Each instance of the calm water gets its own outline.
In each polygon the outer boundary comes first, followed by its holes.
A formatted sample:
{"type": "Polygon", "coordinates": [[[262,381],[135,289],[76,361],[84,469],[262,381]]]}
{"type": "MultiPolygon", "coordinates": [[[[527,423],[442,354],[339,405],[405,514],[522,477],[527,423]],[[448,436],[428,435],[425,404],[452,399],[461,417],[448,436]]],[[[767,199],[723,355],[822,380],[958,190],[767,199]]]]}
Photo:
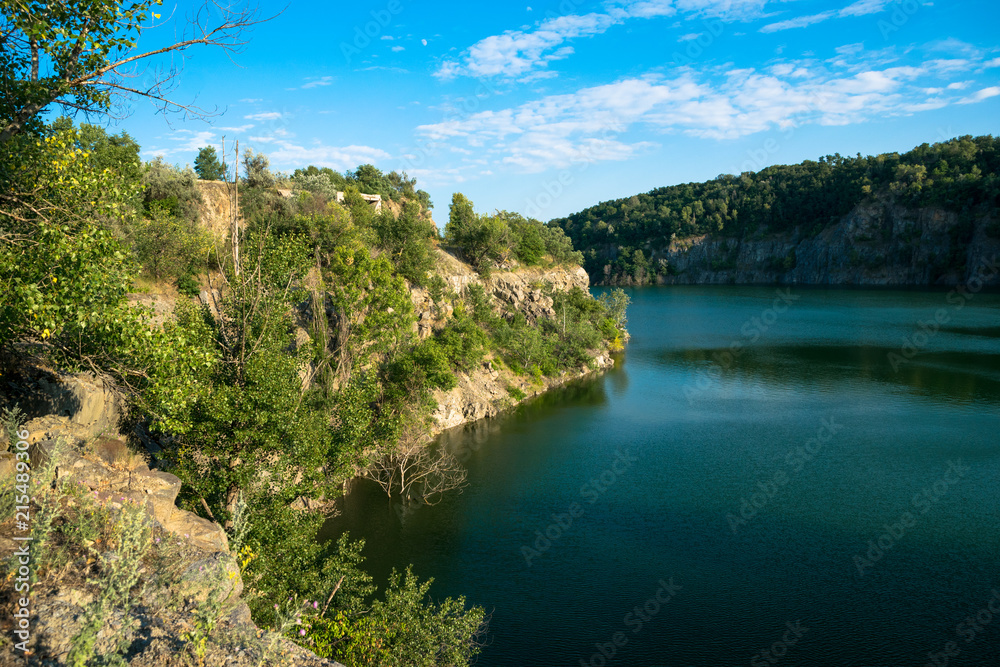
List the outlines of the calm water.
{"type": "Polygon", "coordinates": [[[449,434],[443,443],[467,460],[470,484],[464,492],[400,516],[377,491],[360,486],[332,528],[366,538],[369,563],[379,577],[412,561],[418,575],[437,579],[431,591],[438,597],[463,594],[492,613],[488,643],[478,665],[779,665],[922,666],[955,641],[948,665],[1000,665],[1000,615],[988,611],[995,590],[1000,592],[1000,296],[980,294],[967,301],[944,293],[792,289],[790,303],[776,301],[775,288],[682,287],[633,290],[630,316],[631,343],[614,371],[542,397],[506,417],[449,434]]]}

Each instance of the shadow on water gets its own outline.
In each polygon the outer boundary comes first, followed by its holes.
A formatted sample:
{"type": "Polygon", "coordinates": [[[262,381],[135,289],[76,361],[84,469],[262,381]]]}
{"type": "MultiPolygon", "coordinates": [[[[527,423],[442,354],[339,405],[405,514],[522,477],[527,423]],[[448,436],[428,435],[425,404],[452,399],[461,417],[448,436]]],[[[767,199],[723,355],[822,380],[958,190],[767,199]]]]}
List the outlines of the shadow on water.
{"type": "Polygon", "coordinates": [[[778,386],[792,384],[802,387],[830,387],[862,380],[905,387],[921,395],[953,402],[997,401],[1000,397],[1000,355],[957,351],[925,352],[908,359],[903,356],[900,349],[875,346],[786,345],[748,349],[730,364],[720,362],[725,349],[691,349],[662,351],[656,356],[659,362],[668,366],[684,366],[696,369],[710,368],[723,381],[748,379],[778,386]]]}
{"type": "MultiPolygon", "coordinates": [[[[365,567],[380,588],[387,582],[392,569],[409,562],[411,557],[404,546],[407,535],[435,534],[442,540],[451,527],[441,520],[455,504],[460,502],[461,491],[448,493],[440,504],[445,507],[402,503],[398,498],[390,499],[379,485],[369,479],[355,478],[349,482],[346,493],[336,503],[336,515],[327,520],[319,534],[320,541],[335,540],[345,533],[349,533],[352,539],[365,539],[365,567]]],[[[608,403],[605,378],[610,378],[614,393],[624,392],[627,387],[627,377],[619,357],[615,367],[605,372],[574,380],[523,402],[514,409],[494,417],[462,425],[445,431],[436,438],[431,447],[441,448],[457,458],[462,465],[476,469],[489,446],[496,446],[503,440],[498,436],[522,428],[529,428],[545,416],[567,409],[590,411],[608,403]]]]}

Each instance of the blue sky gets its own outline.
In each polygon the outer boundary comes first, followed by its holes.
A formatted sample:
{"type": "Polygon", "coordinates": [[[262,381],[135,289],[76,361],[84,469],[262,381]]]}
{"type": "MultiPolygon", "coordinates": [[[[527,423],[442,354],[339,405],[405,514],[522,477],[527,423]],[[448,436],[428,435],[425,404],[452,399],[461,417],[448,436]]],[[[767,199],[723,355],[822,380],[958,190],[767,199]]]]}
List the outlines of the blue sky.
{"type": "MultiPolygon", "coordinates": [[[[815,0],[529,0],[519,3],[428,2],[424,0],[319,3],[291,0],[282,15],[253,29],[249,45],[231,60],[221,52],[197,48],[186,53],[173,98],[224,112],[209,122],[157,115],[149,104],[135,103],[132,115],[111,129],[125,129],[139,141],[147,159],[159,154],[180,165],[192,162],[200,146],[239,143],[270,155],[273,169],[290,171],[311,164],[345,170],[369,161],[385,171],[405,171],[433,196],[437,223],[444,224],[452,192],[465,192],[482,212],[506,208],[548,221],[600,202],[669,185],[839,153],[847,155],[898,151],[964,134],[997,134],[1000,115],[1000,7],[990,0],[863,0],[834,3],[815,0]]],[[[142,47],[170,39],[196,5],[164,2],[160,27],[144,33],[142,47]]],[[[264,3],[263,14],[278,12],[284,5],[264,3]]]]}

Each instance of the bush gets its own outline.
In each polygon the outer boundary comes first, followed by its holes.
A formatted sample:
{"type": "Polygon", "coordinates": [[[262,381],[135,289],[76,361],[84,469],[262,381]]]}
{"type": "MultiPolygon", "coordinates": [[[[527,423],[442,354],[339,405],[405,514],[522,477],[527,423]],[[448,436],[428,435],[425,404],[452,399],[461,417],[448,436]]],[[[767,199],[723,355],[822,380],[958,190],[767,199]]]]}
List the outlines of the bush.
{"type": "Polygon", "coordinates": [[[199,218],[199,208],[203,201],[197,185],[197,174],[189,168],[182,170],[165,162],[161,156],[147,164],[143,180],[144,184],[143,202],[147,211],[151,212],[157,209],[166,211],[169,215],[196,223],[199,218]]]}
{"type": "Polygon", "coordinates": [[[436,230],[430,222],[421,217],[420,206],[415,202],[406,202],[398,219],[386,206],[379,215],[373,217],[372,226],[377,238],[377,246],[389,253],[398,273],[404,277],[413,285],[425,285],[428,279],[428,273],[434,266],[433,251],[431,240],[436,234],[436,230]]]}
{"type": "Polygon", "coordinates": [[[155,202],[151,207],[148,217],[135,223],[127,232],[127,238],[131,243],[136,257],[146,273],[154,279],[179,279],[187,274],[206,270],[212,245],[208,234],[190,219],[178,217],[167,208],[161,206],[162,202],[155,202]]]}

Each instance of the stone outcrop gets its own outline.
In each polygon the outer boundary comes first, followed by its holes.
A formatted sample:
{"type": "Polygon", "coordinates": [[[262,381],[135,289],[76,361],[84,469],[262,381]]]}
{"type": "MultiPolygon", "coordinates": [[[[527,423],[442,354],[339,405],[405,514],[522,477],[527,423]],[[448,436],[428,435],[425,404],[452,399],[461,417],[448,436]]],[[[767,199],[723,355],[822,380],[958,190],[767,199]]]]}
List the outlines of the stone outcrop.
{"type": "MultiPolygon", "coordinates": [[[[614,360],[605,351],[595,351],[593,365],[565,372],[557,377],[530,378],[518,375],[489,359],[470,372],[458,374],[458,385],[449,391],[435,390],[433,394],[438,406],[432,415],[431,436],[436,435],[447,429],[494,416],[500,412],[554,387],[596,371],[613,366],[614,360]]],[[[501,305],[510,310],[522,312],[531,323],[540,318],[556,317],[552,299],[545,291],[567,291],[575,287],[585,290],[589,289],[589,277],[582,267],[523,267],[507,270],[495,270],[485,279],[470,267],[442,249],[437,249],[437,270],[444,280],[448,290],[461,295],[470,285],[478,284],[501,305]]],[[[437,308],[426,289],[413,288],[410,294],[418,317],[417,328],[420,337],[430,336],[436,327],[443,326],[452,313],[452,305],[446,304],[437,308]]]]}
{"type": "MultiPolygon", "coordinates": [[[[337,663],[325,660],[279,636],[263,632],[252,622],[248,605],[240,598],[243,588],[239,567],[229,549],[226,532],[217,524],[175,506],[182,485],[180,479],[167,472],[150,469],[143,454],[130,450],[117,430],[122,408],[114,392],[90,375],[58,375],[41,372],[31,383],[29,414],[48,412],[25,423],[33,468],[52,462],[57,480],[85,491],[97,502],[114,511],[129,502],[143,506],[157,543],[130,609],[114,609],[98,635],[95,646],[99,653],[116,652],[123,645],[125,662],[131,667],[178,666],[192,664],[185,633],[192,631],[198,614],[209,605],[217,605],[216,623],[202,664],[246,667],[276,663],[314,667],[342,667],[337,663]]],[[[32,634],[27,655],[4,647],[4,665],[63,665],[95,597],[84,576],[70,573],[43,580],[32,589],[32,634]]],[[[0,536],[0,561],[7,561],[18,545],[6,536],[0,536]]],[[[10,465],[11,452],[0,453],[0,465],[10,465]]],[[[11,636],[9,621],[0,621],[4,634],[11,636]]],[[[85,568],[88,564],[80,562],[72,568],[85,568]]]]}
{"type": "MultiPolygon", "coordinates": [[[[996,220],[988,214],[965,220],[953,213],[937,208],[909,209],[884,201],[860,205],[838,222],[815,236],[806,235],[798,230],[791,234],[741,240],[711,236],[686,239],[663,249],[648,249],[657,284],[774,284],[885,286],[954,286],[981,279],[985,285],[1000,285],[1000,271],[996,267],[1000,254],[1000,239],[996,238],[996,220]]],[[[629,285],[631,278],[612,275],[608,266],[601,282],[629,285]]]]}
{"type": "Polygon", "coordinates": [[[609,353],[597,352],[594,358],[593,367],[584,367],[553,377],[543,377],[537,380],[517,375],[505,368],[501,368],[488,360],[471,372],[458,374],[458,385],[449,391],[435,390],[434,395],[438,408],[431,414],[434,424],[430,433],[435,436],[445,430],[487,418],[494,417],[501,412],[557,386],[613,366],[614,361],[609,353]],[[524,395],[520,398],[513,396],[509,388],[514,388],[524,395]]]}
{"type": "MultiPolygon", "coordinates": [[[[545,295],[546,290],[567,291],[576,286],[586,291],[590,284],[588,275],[582,267],[555,266],[550,268],[522,267],[505,270],[494,270],[485,278],[445,250],[435,248],[437,271],[444,281],[448,291],[461,295],[472,285],[481,285],[487,293],[513,310],[520,311],[532,322],[540,318],[555,316],[551,297],[545,295]]],[[[411,297],[417,317],[417,331],[422,339],[432,334],[435,326],[442,326],[452,313],[452,305],[446,304],[437,310],[427,288],[411,288],[411,297]]]]}

